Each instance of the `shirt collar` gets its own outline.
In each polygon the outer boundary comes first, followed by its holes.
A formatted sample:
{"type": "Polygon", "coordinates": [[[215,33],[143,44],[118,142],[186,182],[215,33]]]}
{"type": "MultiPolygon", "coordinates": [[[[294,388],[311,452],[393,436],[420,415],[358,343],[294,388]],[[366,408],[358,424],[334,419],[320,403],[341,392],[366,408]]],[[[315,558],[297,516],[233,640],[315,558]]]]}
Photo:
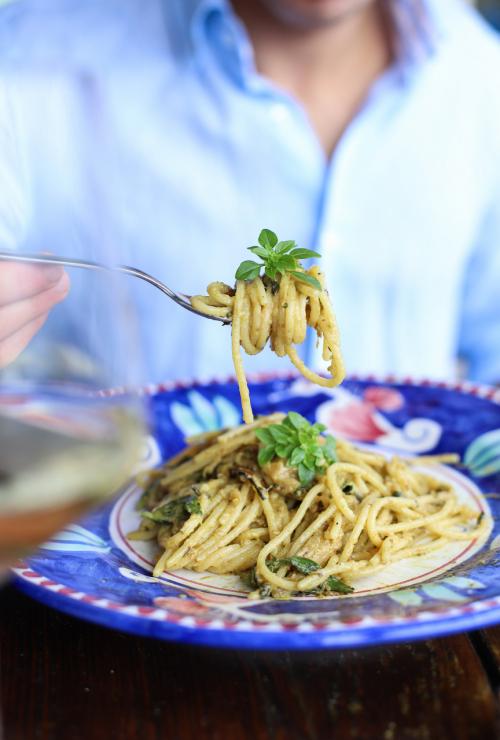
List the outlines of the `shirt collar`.
{"type": "MultiPolygon", "coordinates": [[[[395,30],[395,66],[400,73],[403,81],[410,79],[424,65],[436,55],[445,36],[444,27],[436,11],[435,0],[390,0],[390,6],[389,10],[395,30]]],[[[439,0],[442,4],[445,0],[439,0]]]]}
{"type": "Polygon", "coordinates": [[[228,75],[241,85],[253,87],[255,75],[255,69],[253,51],[245,28],[234,12],[229,0],[187,0],[185,7],[187,24],[193,54],[204,59],[208,55],[215,56],[228,75]]]}
{"type": "MultiPolygon", "coordinates": [[[[183,8],[187,15],[186,19],[192,48],[194,54],[214,53],[228,74],[240,85],[258,91],[267,88],[265,81],[256,74],[252,47],[245,28],[233,11],[230,0],[182,0],[183,8]]],[[[447,0],[386,0],[388,9],[396,31],[394,67],[403,83],[411,80],[424,64],[435,56],[445,36],[445,27],[442,14],[443,6],[448,4],[447,0]]]]}

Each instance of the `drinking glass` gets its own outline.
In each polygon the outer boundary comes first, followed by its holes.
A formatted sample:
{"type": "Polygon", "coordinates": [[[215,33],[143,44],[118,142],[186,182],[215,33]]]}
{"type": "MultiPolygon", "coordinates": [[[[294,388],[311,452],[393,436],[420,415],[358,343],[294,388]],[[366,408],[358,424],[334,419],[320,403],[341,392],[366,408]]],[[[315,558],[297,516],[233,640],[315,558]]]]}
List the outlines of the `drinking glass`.
{"type": "MultiPolygon", "coordinates": [[[[50,537],[55,532],[118,489],[130,473],[137,458],[144,432],[144,415],[139,397],[134,391],[142,362],[131,288],[132,279],[118,275],[112,268],[120,261],[119,240],[113,223],[111,203],[117,172],[111,158],[94,81],[87,75],[76,73],[65,80],[67,103],[61,110],[70,111],[74,122],[73,164],[78,163],[78,184],[71,196],[78,199],[80,221],[72,220],[69,197],[65,204],[51,202],[45,191],[46,178],[33,176],[31,183],[32,217],[18,242],[7,246],[15,253],[49,253],[104,263],[109,269],[96,272],[67,268],[71,286],[68,295],[50,311],[44,323],[20,353],[3,361],[0,371],[0,572],[5,576],[8,566],[50,537]]],[[[28,275],[48,267],[16,264],[17,272],[12,272],[13,263],[8,263],[11,273],[8,295],[25,295],[28,275]]],[[[17,75],[16,92],[27,86],[43,86],[43,70],[37,72],[38,77],[17,75]]],[[[4,300],[0,294],[0,344],[9,334],[4,300]]],[[[8,265],[0,262],[0,272],[8,265]]]]}

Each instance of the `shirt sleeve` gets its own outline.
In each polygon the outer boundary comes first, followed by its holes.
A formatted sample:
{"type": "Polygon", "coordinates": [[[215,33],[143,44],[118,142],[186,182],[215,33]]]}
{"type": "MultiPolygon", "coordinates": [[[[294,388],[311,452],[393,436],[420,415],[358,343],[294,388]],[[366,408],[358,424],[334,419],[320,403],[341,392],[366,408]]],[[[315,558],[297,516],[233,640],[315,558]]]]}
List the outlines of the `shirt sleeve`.
{"type": "Polygon", "coordinates": [[[25,239],[27,224],[26,169],[21,152],[19,137],[16,129],[13,102],[7,81],[0,75],[0,249],[13,250],[25,239]]]}
{"type": "Polygon", "coordinates": [[[494,200],[483,222],[476,245],[468,262],[462,297],[462,318],[459,339],[459,354],[466,362],[468,378],[479,383],[500,384],[500,187],[496,190],[494,200]]]}

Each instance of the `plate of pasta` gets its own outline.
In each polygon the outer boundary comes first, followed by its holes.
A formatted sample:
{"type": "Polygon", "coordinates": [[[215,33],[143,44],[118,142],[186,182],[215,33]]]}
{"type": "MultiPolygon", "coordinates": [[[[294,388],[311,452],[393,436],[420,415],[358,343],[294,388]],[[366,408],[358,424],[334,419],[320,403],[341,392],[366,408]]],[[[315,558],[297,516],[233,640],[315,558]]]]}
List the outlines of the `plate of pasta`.
{"type": "Polygon", "coordinates": [[[111,503],[60,533],[15,569],[18,586],[34,597],[60,610],[113,628],[164,639],[239,648],[304,649],[366,645],[428,637],[500,622],[500,570],[497,565],[500,542],[500,393],[486,387],[390,379],[350,377],[341,384],[318,385],[298,374],[249,379],[253,419],[242,425],[240,389],[235,379],[177,383],[148,389],[155,433],[147,440],[140,471],[111,503]]]}

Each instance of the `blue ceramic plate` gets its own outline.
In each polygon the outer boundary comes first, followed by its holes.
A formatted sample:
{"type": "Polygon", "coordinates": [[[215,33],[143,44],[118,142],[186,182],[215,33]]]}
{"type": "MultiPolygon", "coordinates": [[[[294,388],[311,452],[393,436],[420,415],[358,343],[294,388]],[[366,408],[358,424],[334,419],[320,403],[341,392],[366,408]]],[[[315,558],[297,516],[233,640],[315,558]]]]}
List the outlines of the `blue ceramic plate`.
{"type": "MultiPolygon", "coordinates": [[[[406,380],[386,382],[352,378],[337,389],[323,390],[295,377],[267,377],[250,384],[254,411],[259,415],[278,410],[296,410],[312,420],[321,420],[332,433],[388,453],[417,454],[460,452],[464,465],[457,470],[440,466],[436,474],[454,483],[459,495],[479,512],[490,510],[496,522],[486,542],[452,543],[446,548],[423,558],[405,560],[356,583],[353,596],[330,598],[250,601],[237,577],[177,571],[156,579],[151,576],[156,544],[127,541],[126,534],[138,524],[134,506],[140,491],[131,483],[111,503],[55,536],[38,553],[15,570],[18,586],[29,595],[62,611],[109,627],[168,640],[237,648],[300,649],[370,645],[384,642],[425,638],[500,623],[500,570],[497,559],[500,546],[500,498],[495,495],[500,492],[500,394],[492,389],[468,385],[454,386],[406,380]]],[[[182,448],[184,436],[240,423],[239,397],[235,381],[162,386],[149,391],[155,424],[155,438],[148,440],[144,466],[153,466],[182,448]]]]}

